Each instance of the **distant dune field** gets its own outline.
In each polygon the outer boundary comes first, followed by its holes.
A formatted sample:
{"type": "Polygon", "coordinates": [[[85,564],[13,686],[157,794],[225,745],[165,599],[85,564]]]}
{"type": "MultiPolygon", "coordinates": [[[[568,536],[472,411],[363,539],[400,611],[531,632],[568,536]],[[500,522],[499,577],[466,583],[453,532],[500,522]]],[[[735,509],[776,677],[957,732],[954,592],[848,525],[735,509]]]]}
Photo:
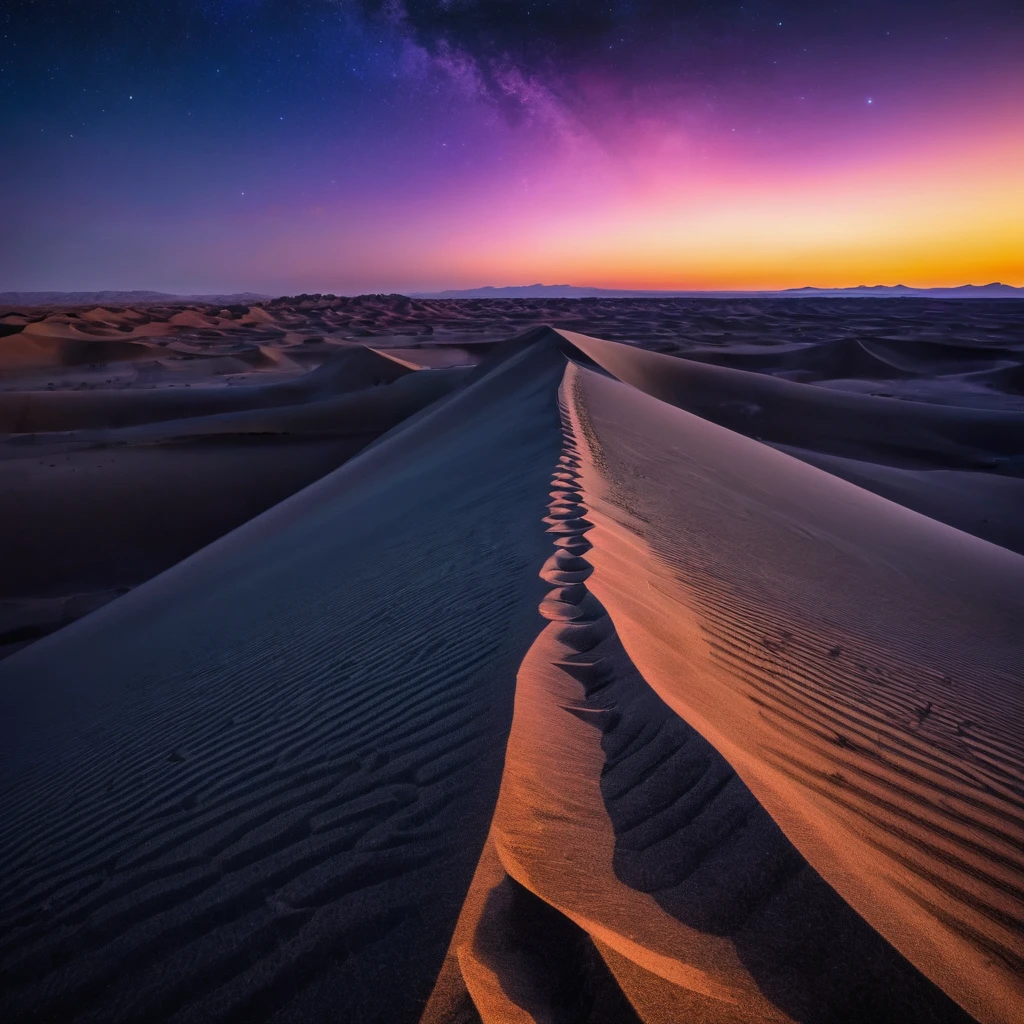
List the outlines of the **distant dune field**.
{"type": "Polygon", "coordinates": [[[1012,1024],[1024,1018],[1024,360],[1019,304],[928,299],[432,299],[301,297],[256,303],[0,309],[0,830],[0,1017],[3,1021],[546,1022],[967,1022],[1012,1024]]]}

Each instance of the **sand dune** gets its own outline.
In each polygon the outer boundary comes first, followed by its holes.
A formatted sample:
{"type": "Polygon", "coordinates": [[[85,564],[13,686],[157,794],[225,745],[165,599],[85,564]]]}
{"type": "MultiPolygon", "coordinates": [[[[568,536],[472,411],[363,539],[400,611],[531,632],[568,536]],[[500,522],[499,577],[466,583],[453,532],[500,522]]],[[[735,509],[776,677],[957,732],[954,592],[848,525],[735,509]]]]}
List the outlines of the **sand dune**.
{"type": "Polygon", "coordinates": [[[884,380],[915,375],[898,364],[901,361],[888,358],[889,353],[865,341],[849,338],[826,343],[779,346],[732,346],[724,348],[695,348],[685,352],[688,359],[732,367],[789,376],[805,381],[837,378],[856,377],[871,380],[884,380]]]}
{"type": "Polygon", "coordinates": [[[1024,506],[1024,478],[996,473],[946,469],[899,468],[863,459],[849,459],[825,454],[805,448],[777,446],[798,458],[910,509],[1018,553],[1024,555],[1024,516],[1019,515],[1024,506]]]}
{"type": "Polygon", "coordinates": [[[686,357],[693,360],[793,377],[804,381],[849,378],[879,380],[973,373],[1000,369],[1018,364],[1008,351],[990,347],[969,347],[921,341],[881,341],[849,337],[821,343],[807,343],[795,345],[741,345],[713,348],[693,348],[685,351],[686,357]]]}
{"type": "Polygon", "coordinates": [[[48,337],[32,337],[24,334],[5,341],[0,351],[0,369],[5,370],[28,367],[63,367],[143,359],[152,356],[152,349],[145,345],[127,341],[105,340],[58,340],[48,337]]]}
{"type": "MultiPolygon", "coordinates": [[[[245,450],[265,508],[276,486],[285,499],[124,596],[0,662],[0,1015],[10,1021],[962,1021],[1008,1024],[1024,1012],[1024,559],[1013,509],[1019,503],[1024,411],[895,400],[823,387],[825,374],[891,365],[911,383],[924,363],[981,369],[963,351],[945,363],[924,316],[901,303],[873,339],[822,347],[814,339],[704,360],[715,333],[765,324],[760,306],[693,312],[703,319],[700,359],[540,327],[458,345],[435,322],[435,353],[399,333],[432,317],[463,318],[476,332],[486,311],[470,303],[371,297],[267,304],[255,327],[317,328],[345,317],[392,332],[371,351],[320,336],[271,345],[272,352],[308,348],[332,357],[263,384],[0,393],[23,435],[8,439],[2,472],[17,461],[66,458],[48,493],[37,475],[25,477],[40,521],[61,495],[85,494],[105,525],[86,545],[47,527],[69,572],[50,583],[70,596],[73,580],[94,574],[94,587],[116,593],[119,577],[82,552],[116,549],[116,537],[161,508],[228,496],[224,467],[245,450]],[[162,485],[133,508],[116,490],[155,470],[162,485]],[[901,370],[882,335],[917,333],[901,370]],[[286,498],[304,472],[322,479],[286,498]]],[[[19,587],[27,587],[44,550],[26,544],[19,587]]],[[[231,358],[228,338],[210,339],[211,358],[231,358]]],[[[40,593],[37,614],[60,614],[40,593]]]]}
{"type": "MultiPolygon", "coordinates": [[[[1021,798],[1024,703],[1020,686],[1024,560],[871,495],[587,371],[573,369],[569,378],[576,424],[588,442],[582,480],[595,526],[591,589],[606,607],[640,672],[662,697],[725,756],[814,867],[874,926],[979,1019],[1011,1020],[1024,995],[1020,981],[1024,870],[1021,798]]],[[[610,362],[620,355],[580,341],[610,362]]],[[[634,380],[658,386],[636,368],[634,380]]]]}
{"type": "Polygon", "coordinates": [[[40,330],[101,325],[116,336],[175,336],[199,333],[280,339],[287,334],[326,338],[377,339],[401,345],[463,344],[503,338],[542,324],[660,348],[675,354],[695,349],[803,349],[811,363],[828,363],[824,355],[864,349],[874,353],[898,351],[903,359],[920,357],[925,373],[954,357],[1020,360],[1019,300],[975,302],[924,298],[885,299],[863,298],[748,298],[418,299],[400,295],[367,295],[352,297],[304,295],[236,304],[148,302],[141,306],[0,308],[0,333],[24,331],[30,323],[40,330]],[[821,346],[822,354],[816,356],[809,348],[821,346]]]}
{"type": "Polygon", "coordinates": [[[633,349],[564,331],[565,337],[606,371],[660,400],[673,404],[740,433],[767,441],[796,445],[811,436],[817,451],[854,457],[869,449],[878,461],[905,465],[986,468],[1019,453],[1019,439],[1024,433],[1024,412],[948,407],[827,391],[763,374],[752,374],[731,368],[709,366],[655,352],[633,349]]]}

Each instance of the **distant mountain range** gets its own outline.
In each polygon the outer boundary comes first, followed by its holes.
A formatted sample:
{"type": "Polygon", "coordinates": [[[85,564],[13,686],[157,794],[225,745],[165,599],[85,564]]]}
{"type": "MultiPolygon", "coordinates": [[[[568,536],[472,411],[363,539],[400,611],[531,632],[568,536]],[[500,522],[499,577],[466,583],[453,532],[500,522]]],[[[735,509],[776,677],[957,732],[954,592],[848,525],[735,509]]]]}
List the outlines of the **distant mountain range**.
{"type": "MultiPolygon", "coordinates": [[[[915,288],[903,285],[888,286],[880,285],[832,289],[805,287],[774,291],[629,290],[567,285],[488,286],[470,289],[409,293],[409,297],[427,299],[548,299],[623,298],[838,297],[1016,298],[1024,298],[1024,288],[997,283],[982,285],[965,285],[948,288],[915,288]]],[[[270,295],[251,292],[223,294],[179,294],[142,290],[105,290],[101,291],[0,291],[0,304],[11,306],[54,306],[166,304],[188,302],[223,305],[262,302],[271,299],[270,295]]]]}
{"type": "Polygon", "coordinates": [[[271,298],[271,296],[252,292],[225,294],[194,294],[184,295],[142,290],[122,291],[114,290],[69,292],[53,291],[16,291],[0,292],[0,303],[13,306],[110,304],[125,305],[151,304],[183,302],[222,303],[228,304],[257,302],[271,298]]]}
{"type": "Polygon", "coordinates": [[[794,295],[835,296],[921,296],[951,298],[1024,298],[1024,288],[998,283],[991,283],[984,285],[976,285],[968,284],[946,288],[916,288],[900,284],[894,286],[876,285],[872,286],[862,285],[850,288],[834,289],[822,289],[808,286],[802,288],[788,289],[779,294],[794,295]]]}
{"type": "Polygon", "coordinates": [[[712,297],[800,297],[804,296],[827,297],[845,297],[914,296],[948,298],[1024,298],[1024,289],[999,283],[983,285],[965,285],[949,288],[914,288],[903,285],[887,286],[882,285],[832,289],[823,289],[812,287],[795,288],[778,291],[712,291],[622,290],[566,285],[536,285],[500,287],[488,286],[473,289],[451,290],[428,293],[413,293],[412,297],[419,298],[481,299],[494,298],[627,298],[712,297]]]}

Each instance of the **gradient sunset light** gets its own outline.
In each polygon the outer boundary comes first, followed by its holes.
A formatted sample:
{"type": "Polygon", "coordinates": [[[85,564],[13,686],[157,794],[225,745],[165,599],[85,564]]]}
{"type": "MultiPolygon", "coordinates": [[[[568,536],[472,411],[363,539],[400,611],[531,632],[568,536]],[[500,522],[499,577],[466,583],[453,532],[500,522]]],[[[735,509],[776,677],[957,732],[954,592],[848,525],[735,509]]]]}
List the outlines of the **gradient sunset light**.
{"type": "Polygon", "coordinates": [[[145,18],[104,1],[91,5],[13,4],[4,15],[7,47],[0,70],[6,155],[0,178],[8,240],[0,257],[0,287],[23,289],[155,288],[178,291],[403,291],[543,282],[648,289],[761,289],[882,283],[934,286],[997,281],[1024,286],[1024,15],[1018,3],[859,4],[823,14],[812,4],[721,4],[710,11],[657,1],[605,5],[480,3],[200,2],[180,0],[145,18]]]}

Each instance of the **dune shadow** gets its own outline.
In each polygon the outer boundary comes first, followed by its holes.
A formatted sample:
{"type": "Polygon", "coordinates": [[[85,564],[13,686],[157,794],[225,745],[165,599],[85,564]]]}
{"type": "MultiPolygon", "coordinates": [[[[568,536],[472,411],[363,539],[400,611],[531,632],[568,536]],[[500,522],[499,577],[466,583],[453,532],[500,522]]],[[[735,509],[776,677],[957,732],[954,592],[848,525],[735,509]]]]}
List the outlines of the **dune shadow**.
{"type": "Polygon", "coordinates": [[[621,882],[652,897],[669,914],[691,928],[732,940],[739,957],[764,995],[793,1019],[810,1024],[830,1022],[966,1022],[972,1019],[848,906],[800,854],[721,755],[657,696],[632,664],[614,632],[601,645],[603,656],[616,662],[615,674],[603,673],[601,684],[587,698],[617,708],[617,715],[594,718],[604,724],[602,744],[606,759],[601,778],[602,796],[615,833],[614,871],[621,882]]]}
{"type": "Polygon", "coordinates": [[[563,914],[507,875],[488,892],[474,940],[474,956],[494,972],[507,998],[537,1019],[556,1024],[601,1024],[612,1020],[620,1024],[638,1024],[638,1018],[588,934],[563,914]]]}

